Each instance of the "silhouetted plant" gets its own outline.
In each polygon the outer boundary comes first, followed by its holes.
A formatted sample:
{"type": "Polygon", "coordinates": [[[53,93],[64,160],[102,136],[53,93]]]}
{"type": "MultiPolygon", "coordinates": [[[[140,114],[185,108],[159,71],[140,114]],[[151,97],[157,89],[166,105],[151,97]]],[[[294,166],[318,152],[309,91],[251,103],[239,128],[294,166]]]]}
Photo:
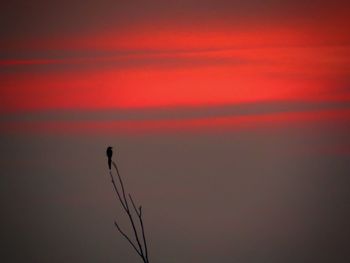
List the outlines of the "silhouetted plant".
{"type": "MultiPolygon", "coordinates": [[[[111,169],[109,171],[111,179],[117,199],[121,204],[124,211],[127,215],[131,225],[136,243],[122,230],[120,226],[116,220],[114,222],[115,226],[121,234],[129,243],[137,253],[142,259],[144,263],[149,263],[147,242],[144,227],[143,221],[142,206],[136,207],[135,203],[130,193],[128,193],[128,199],[126,196],[124,185],[121,177],[119,171],[117,164],[112,160],[112,165],[116,172],[119,181],[119,185],[120,189],[118,187],[116,183],[111,169]],[[132,211],[130,207],[129,199],[130,201],[135,213],[136,213],[141,230],[142,239],[140,238],[140,234],[137,230],[132,211]]],[[[111,158],[111,154],[109,158],[111,158]]]]}

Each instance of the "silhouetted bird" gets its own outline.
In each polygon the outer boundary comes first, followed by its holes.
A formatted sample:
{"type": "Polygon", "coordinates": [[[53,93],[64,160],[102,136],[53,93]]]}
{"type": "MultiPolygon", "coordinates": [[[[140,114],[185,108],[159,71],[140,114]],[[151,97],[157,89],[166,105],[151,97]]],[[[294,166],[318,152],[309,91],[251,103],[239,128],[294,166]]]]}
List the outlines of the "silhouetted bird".
{"type": "Polygon", "coordinates": [[[111,170],[112,156],[113,154],[112,147],[109,146],[106,151],[106,152],[108,159],[108,165],[110,170],[111,170]]]}

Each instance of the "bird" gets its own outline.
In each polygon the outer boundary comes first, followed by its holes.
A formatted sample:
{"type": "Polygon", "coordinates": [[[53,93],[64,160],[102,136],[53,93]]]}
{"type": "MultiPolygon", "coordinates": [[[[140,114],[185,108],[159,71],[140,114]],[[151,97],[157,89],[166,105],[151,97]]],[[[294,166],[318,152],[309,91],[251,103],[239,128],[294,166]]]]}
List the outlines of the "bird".
{"type": "Polygon", "coordinates": [[[107,156],[108,158],[108,162],[109,170],[111,170],[112,158],[113,153],[112,148],[113,147],[109,146],[106,151],[107,156]]]}

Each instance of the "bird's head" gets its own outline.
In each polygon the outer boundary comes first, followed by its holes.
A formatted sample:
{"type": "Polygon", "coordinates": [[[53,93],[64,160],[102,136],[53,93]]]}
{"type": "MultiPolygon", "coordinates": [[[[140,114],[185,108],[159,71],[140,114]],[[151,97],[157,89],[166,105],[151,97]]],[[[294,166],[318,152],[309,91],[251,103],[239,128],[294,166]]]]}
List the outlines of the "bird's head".
{"type": "Polygon", "coordinates": [[[114,148],[110,146],[108,147],[107,148],[106,153],[109,158],[111,157],[113,153],[112,148],[114,148]]]}

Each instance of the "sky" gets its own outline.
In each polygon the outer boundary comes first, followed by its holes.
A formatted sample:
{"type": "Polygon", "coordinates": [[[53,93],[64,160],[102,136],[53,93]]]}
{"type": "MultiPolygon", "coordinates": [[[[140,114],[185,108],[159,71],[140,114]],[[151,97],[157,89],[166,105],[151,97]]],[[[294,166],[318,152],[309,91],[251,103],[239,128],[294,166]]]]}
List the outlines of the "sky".
{"type": "Polygon", "coordinates": [[[59,1],[9,1],[0,5],[0,141],[2,229],[1,253],[8,262],[141,262],[112,224],[116,217],[128,230],[128,223],[114,198],[108,174],[105,150],[110,144],[115,147],[115,156],[128,188],[143,205],[147,233],[149,233],[151,262],[335,262],[349,262],[348,242],[350,213],[349,201],[350,147],[350,25],[348,1],[206,0],[150,1],[63,0],[59,1]]]}

